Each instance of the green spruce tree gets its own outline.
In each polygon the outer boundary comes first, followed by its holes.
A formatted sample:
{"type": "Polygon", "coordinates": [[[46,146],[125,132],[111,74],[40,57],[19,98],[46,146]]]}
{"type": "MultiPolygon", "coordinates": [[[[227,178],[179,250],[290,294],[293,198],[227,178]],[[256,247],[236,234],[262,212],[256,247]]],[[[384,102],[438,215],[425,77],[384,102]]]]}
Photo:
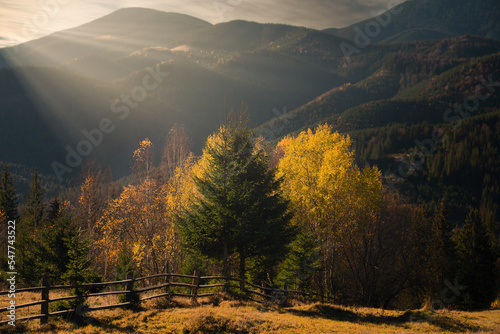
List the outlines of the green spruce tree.
{"type": "Polygon", "coordinates": [[[262,149],[257,148],[254,133],[250,130],[247,122],[240,116],[239,120],[228,120],[212,138],[208,140],[204,150],[204,157],[208,162],[200,178],[195,178],[195,183],[202,198],[188,207],[179,218],[178,223],[186,247],[213,259],[223,259],[223,273],[227,277],[229,273],[228,260],[229,255],[237,254],[239,261],[238,273],[241,279],[245,279],[247,262],[252,257],[266,256],[271,257],[284,253],[294,233],[289,224],[288,203],[283,197],[280,191],[280,181],[276,179],[274,170],[269,169],[269,160],[262,149]]]}
{"type": "Polygon", "coordinates": [[[320,247],[314,236],[307,232],[305,228],[302,231],[289,246],[289,251],[284,261],[280,264],[279,269],[278,280],[281,284],[280,285],[299,290],[306,290],[311,288],[312,278],[314,274],[320,270],[321,263],[320,258],[320,247]]]}
{"type": "Polygon", "coordinates": [[[18,218],[17,203],[17,197],[15,188],[13,180],[11,175],[7,168],[7,166],[5,163],[3,170],[2,175],[0,179],[0,212],[4,213],[6,219],[13,221],[18,218]]]}
{"type": "Polygon", "coordinates": [[[456,273],[455,264],[455,253],[454,244],[452,240],[452,229],[448,218],[449,213],[443,200],[433,218],[432,231],[431,229],[432,236],[430,241],[429,250],[430,255],[429,259],[431,267],[431,293],[437,298],[439,298],[445,280],[453,280],[456,273]]]}
{"type": "Polygon", "coordinates": [[[26,208],[25,215],[27,219],[31,221],[32,225],[35,229],[40,226],[43,220],[44,216],[45,209],[44,198],[44,190],[41,186],[40,182],[38,178],[38,174],[37,169],[35,169],[31,183],[30,183],[28,195],[26,202],[26,208]]]}
{"type": "Polygon", "coordinates": [[[455,239],[457,259],[458,275],[461,279],[461,283],[467,287],[460,296],[458,300],[461,307],[468,309],[473,309],[488,308],[496,296],[494,292],[495,282],[495,262],[496,258],[487,229],[480,216],[477,210],[471,209],[464,224],[456,233],[455,239]]]}

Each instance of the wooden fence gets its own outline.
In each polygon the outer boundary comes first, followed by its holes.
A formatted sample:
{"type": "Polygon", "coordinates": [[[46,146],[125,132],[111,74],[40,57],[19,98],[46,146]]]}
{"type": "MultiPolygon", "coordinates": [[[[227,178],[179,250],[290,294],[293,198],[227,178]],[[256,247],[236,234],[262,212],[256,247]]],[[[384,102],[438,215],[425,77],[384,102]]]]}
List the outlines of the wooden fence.
{"type": "MultiPolygon", "coordinates": [[[[133,306],[140,302],[156,298],[165,297],[169,298],[176,297],[186,297],[191,298],[193,302],[197,304],[197,298],[214,296],[221,291],[229,293],[234,290],[242,292],[240,296],[247,300],[262,303],[273,301],[279,303],[291,298],[312,301],[324,301],[323,297],[318,294],[302,292],[297,290],[277,289],[256,285],[237,278],[228,278],[221,276],[211,276],[201,277],[196,270],[193,275],[185,275],[170,273],[160,274],[137,278],[130,276],[125,280],[109,282],[75,285],[61,285],[51,286],[48,276],[43,277],[41,287],[34,287],[15,290],[16,294],[24,292],[41,292],[41,299],[38,301],[15,306],[16,311],[26,307],[40,305],[40,314],[16,319],[16,321],[39,319],[45,324],[50,316],[64,315],[116,308],[127,306],[133,306]],[[75,309],[50,312],[49,304],[53,302],[107,295],[125,295],[125,302],[111,305],[75,309]],[[50,291],[76,289],[80,290],[85,289],[102,289],[123,284],[125,290],[111,291],[61,297],[50,299],[50,291]],[[164,279],[164,283],[137,288],[138,283],[150,282],[156,280],[164,279]],[[163,290],[159,293],[141,298],[141,294],[155,290],[163,290]],[[221,283],[200,285],[199,283],[213,280],[224,281],[221,283]],[[189,291],[189,293],[180,293],[171,289],[174,287],[179,287],[189,291]],[[176,282],[177,278],[191,279],[191,284],[176,282]],[[200,293],[200,290],[213,289],[208,293],[200,293]],[[240,283],[236,286],[234,282],[240,283]]],[[[8,307],[0,308],[1,313],[10,311],[8,307]]],[[[9,294],[9,291],[1,291],[0,296],[9,294]]],[[[0,321],[0,326],[7,323],[11,320],[0,321]]]]}

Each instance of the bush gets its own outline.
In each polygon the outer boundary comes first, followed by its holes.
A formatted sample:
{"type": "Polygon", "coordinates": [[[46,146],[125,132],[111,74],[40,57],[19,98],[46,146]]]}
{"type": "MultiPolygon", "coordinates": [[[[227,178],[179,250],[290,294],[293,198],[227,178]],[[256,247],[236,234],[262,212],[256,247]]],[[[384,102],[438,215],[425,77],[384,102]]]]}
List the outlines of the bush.
{"type": "Polygon", "coordinates": [[[237,324],[234,320],[219,316],[212,313],[200,315],[192,319],[187,323],[183,329],[182,333],[187,334],[221,333],[250,333],[246,325],[247,324],[237,324]]]}

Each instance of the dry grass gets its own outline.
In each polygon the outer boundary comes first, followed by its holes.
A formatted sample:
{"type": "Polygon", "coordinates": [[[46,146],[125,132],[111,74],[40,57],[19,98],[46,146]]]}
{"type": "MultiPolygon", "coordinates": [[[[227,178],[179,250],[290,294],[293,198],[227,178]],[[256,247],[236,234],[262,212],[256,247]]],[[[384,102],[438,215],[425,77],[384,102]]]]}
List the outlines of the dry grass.
{"type": "MultiPolygon", "coordinates": [[[[204,299],[199,306],[192,306],[188,299],[178,299],[171,301],[162,299],[145,302],[140,310],[117,309],[91,312],[77,323],[52,317],[48,325],[40,326],[38,320],[17,324],[16,332],[39,333],[210,333],[374,333],[434,333],[451,332],[500,333],[500,310],[493,310],[478,312],[462,312],[454,311],[442,313],[434,313],[427,311],[384,311],[379,309],[342,307],[333,305],[300,305],[284,308],[232,301],[221,301],[218,306],[214,306],[214,300],[204,299]]],[[[116,296],[93,298],[92,305],[103,305],[115,303],[116,296]]],[[[27,294],[21,299],[36,300],[39,294],[27,294]]],[[[0,333],[13,331],[9,325],[0,329],[0,333]]],[[[31,314],[39,312],[39,306],[31,308],[31,314]]]]}

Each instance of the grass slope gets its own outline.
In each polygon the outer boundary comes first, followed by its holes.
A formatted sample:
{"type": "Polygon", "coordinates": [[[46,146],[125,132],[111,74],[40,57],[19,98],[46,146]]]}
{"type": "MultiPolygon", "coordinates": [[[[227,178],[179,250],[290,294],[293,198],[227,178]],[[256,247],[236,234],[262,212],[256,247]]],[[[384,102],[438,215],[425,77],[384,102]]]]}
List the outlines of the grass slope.
{"type": "MultiPolygon", "coordinates": [[[[490,310],[479,312],[464,312],[452,311],[441,313],[434,313],[427,311],[391,311],[367,308],[355,308],[324,304],[303,305],[283,308],[231,301],[224,301],[218,307],[208,304],[192,307],[187,304],[167,305],[153,301],[140,311],[122,310],[97,311],[90,314],[88,324],[80,325],[57,319],[51,320],[49,324],[40,326],[35,321],[27,325],[18,325],[17,332],[38,333],[288,333],[432,333],[453,332],[498,333],[500,329],[500,310],[490,310]]],[[[5,333],[12,329],[3,326],[0,332],[5,333]]]]}

